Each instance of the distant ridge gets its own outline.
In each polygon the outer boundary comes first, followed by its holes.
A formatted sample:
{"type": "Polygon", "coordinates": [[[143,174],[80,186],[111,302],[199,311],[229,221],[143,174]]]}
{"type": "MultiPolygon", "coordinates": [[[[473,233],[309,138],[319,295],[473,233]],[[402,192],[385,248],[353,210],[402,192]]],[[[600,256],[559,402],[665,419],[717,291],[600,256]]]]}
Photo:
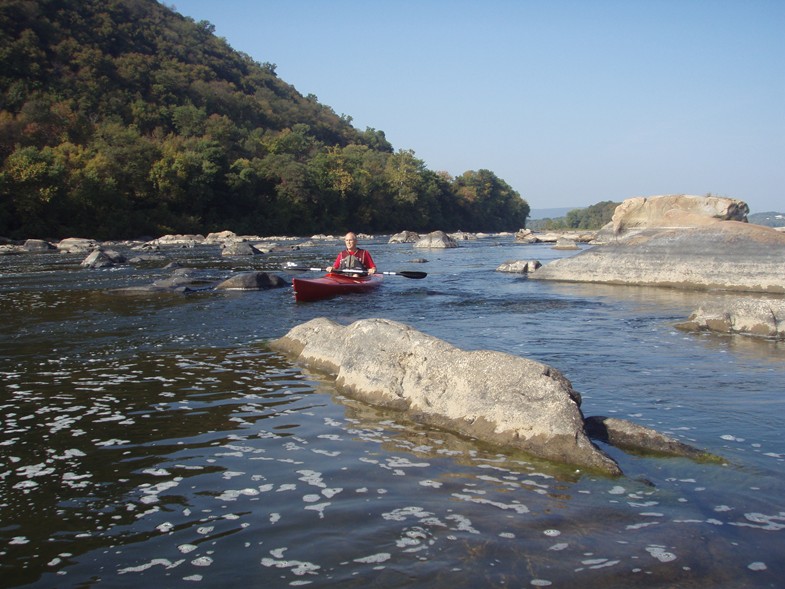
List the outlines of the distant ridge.
{"type": "Polygon", "coordinates": [[[563,217],[571,210],[586,208],[587,207],[560,207],[558,208],[544,208],[540,209],[534,208],[530,210],[530,220],[545,219],[553,219],[563,217]]]}
{"type": "Polygon", "coordinates": [[[785,213],[771,212],[762,212],[758,213],[753,213],[748,215],[748,221],[751,223],[773,227],[781,227],[785,226],[785,213]]]}

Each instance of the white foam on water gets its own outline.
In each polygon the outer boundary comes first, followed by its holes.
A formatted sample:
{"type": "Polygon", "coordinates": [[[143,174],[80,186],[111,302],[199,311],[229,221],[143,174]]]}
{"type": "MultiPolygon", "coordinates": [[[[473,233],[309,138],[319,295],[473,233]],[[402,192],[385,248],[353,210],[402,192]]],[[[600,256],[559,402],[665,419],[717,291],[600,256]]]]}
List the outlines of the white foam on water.
{"type": "Polygon", "coordinates": [[[671,552],[667,551],[664,546],[656,545],[649,545],[644,549],[653,557],[663,563],[669,562],[673,561],[677,559],[676,555],[671,552]]]}
{"type": "Polygon", "coordinates": [[[366,564],[376,564],[385,562],[391,559],[392,557],[390,553],[379,553],[355,559],[352,561],[357,563],[366,564]]]}
{"type": "Polygon", "coordinates": [[[162,566],[167,570],[175,568],[184,562],[184,560],[172,561],[162,558],[156,558],[147,563],[132,567],[128,567],[118,570],[118,574],[121,575],[129,573],[137,573],[146,571],[155,566],[162,566]]]}

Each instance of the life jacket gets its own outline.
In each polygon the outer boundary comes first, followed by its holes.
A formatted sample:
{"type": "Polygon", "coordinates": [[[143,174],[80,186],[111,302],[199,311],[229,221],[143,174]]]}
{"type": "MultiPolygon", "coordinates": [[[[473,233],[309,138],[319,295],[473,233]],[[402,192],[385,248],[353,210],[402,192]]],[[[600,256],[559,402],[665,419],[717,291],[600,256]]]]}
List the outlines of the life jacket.
{"type": "Polygon", "coordinates": [[[341,254],[340,269],[352,269],[364,271],[368,271],[366,256],[367,252],[365,250],[357,248],[353,254],[347,250],[344,250],[341,254]]]}

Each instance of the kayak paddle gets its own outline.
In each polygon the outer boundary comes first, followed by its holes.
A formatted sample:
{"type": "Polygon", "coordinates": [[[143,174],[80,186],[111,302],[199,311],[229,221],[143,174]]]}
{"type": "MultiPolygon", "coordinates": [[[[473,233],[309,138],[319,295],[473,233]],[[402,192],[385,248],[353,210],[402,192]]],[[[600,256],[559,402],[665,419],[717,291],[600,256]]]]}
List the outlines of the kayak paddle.
{"type": "MultiPolygon", "coordinates": [[[[421,279],[427,276],[427,272],[412,271],[386,272],[377,272],[377,274],[400,276],[412,279],[421,279]]],[[[327,268],[309,267],[301,267],[290,265],[292,263],[288,263],[284,265],[283,269],[287,271],[313,271],[318,272],[327,271],[327,268]]],[[[347,269],[339,270],[331,269],[332,272],[339,273],[362,275],[367,275],[367,272],[361,270],[347,269]]]]}

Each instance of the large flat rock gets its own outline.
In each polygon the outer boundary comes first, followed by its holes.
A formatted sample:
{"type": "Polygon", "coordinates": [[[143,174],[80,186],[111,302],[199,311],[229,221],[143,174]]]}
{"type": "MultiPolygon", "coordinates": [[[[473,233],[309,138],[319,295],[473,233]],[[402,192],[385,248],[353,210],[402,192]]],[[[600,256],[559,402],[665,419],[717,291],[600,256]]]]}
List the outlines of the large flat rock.
{"type": "Polygon", "coordinates": [[[678,288],[785,294],[785,234],[771,228],[737,221],[720,221],[714,220],[703,225],[684,228],[649,228],[623,238],[590,248],[574,256],[549,263],[529,275],[530,279],[634,285],[665,286],[678,288]]]}

